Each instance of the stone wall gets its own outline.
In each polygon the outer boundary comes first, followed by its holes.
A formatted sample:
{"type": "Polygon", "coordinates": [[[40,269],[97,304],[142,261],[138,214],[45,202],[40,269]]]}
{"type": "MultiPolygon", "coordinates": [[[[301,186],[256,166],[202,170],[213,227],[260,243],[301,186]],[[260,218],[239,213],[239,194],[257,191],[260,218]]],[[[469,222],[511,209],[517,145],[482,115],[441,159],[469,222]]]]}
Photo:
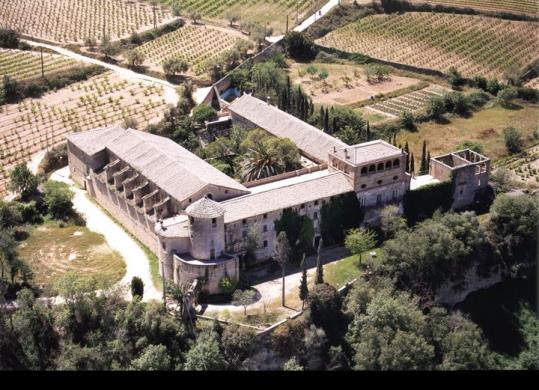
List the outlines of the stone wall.
{"type": "Polygon", "coordinates": [[[221,259],[214,262],[203,262],[184,259],[179,255],[174,255],[174,280],[181,285],[190,285],[194,279],[198,278],[201,282],[201,292],[209,295],[222,293],[219,287],[219,283],[223,277],[227,276],[232,280],[238,282],[240,272],[238,259],[235,257],[225,260],[221,259]]]}

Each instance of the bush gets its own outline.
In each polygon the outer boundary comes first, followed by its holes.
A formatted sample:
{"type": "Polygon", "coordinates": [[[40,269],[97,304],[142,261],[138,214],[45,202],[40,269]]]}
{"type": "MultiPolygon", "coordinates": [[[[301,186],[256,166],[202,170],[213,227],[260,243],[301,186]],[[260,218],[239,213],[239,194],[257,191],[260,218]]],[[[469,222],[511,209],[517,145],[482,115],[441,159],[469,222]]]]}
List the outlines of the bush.
{"type": "Polygon", "coordinates": [[[504,107],[506,107],[510,106],[511,102],[518,97],[518,93],[516,88],[512,87],[507,87],[498,92],[497,99],[500,104],[504,107]]]}
{"type": "Polygon", "coordinates": [[[518,95],[517,97],[521,99],[535,103],[539,101],[539,90],[533,88],[525,87],[519,87],[517,91],[518,95]]]}
{"type": "Polygon", "coordinates": [[[38,209],[36,201],[32,201],[28,203],[17,203],[17,207],[20,214],[22,218],[23,223],[36,224],[41,223],[43,219],[38,209]]]}
{"type": "Polygon", "coordinates": [[[451,67],[448,72],[448,80],[451,85],[455,88],[460,86],[463,84],[464,80],[461,75],[456,68],[452,67],[451,67]]]}
{"type": "Polygon", "coordinates": [[[10,181],[9,185],[9,189],[16,193],[20,195],[22,199],[26,199],[32,195],[37,191],[38,184],[38,180],[36,176],[32,174],[28,168],[25,163],[20,163],[11,170],[9,174],[10,181]]]}
{"type": "Polygon", "coordinates": [[[224,277],[220,279],[219,284],[218,286],[220,291],[224,294],[228,296],[232,295],[236,289],[236,282],[234,281],[229,277],[228,276],[224,276],[224,277]]]}
{"type": "Polygon", "coordinates": [[[473,85],[476,87],[481,89],[485,91],[487,90],[487,79],[481,76],[475,76],[473,80],[473,85]]]}
{"type": "Polygon", "coordinates": [[[45,192],[44,197],[45,204],[47,207],[49,214],[56,219],[66,219],[74,215],[73,205],[72,201],[74,194],[69,188],[67,184],[61,182],[48,180],[45,184],[44,187],[45,192]]]}
{"type": "Polygon", "coordinates": [[[209,121],[216,118],[217,116],[217,112],[211,107],[205,104],[201,104],[199,105],[193,109],[192,117],[193,121],[201,126],[203,126],[206,121],[209,121]]]}
{"type": "Polygon", "coordinates": [[[457,150],[469,149],[475,152],[482,154],[484,150],[483,145],[480,143],[475,141],[465,140],[457,146],[457,150]]]}
{"type": "Polygon", "coordinates": [[[511,154],[520,153],[523,147],[523,143],[521,131],[513,127],[509,127],[503,130],[506,149],[511,154]]]}
{"type": "Polygon", "coordinates": [[[486,87],[486,91],[490,93],[495,96],[496,96],[501,89],[502,87],[499,83],[497,79],[492,79],[488,81],[486,87]]]}
{"type": "Polygon", "coordinates": [[[38,168],[39,173],[46,174],[53,172],[68,165],[67,144],[53,148],[46,153],[38,168]]]}
{"type": "Polygon", "coordinates": [[[484,106],[490,99],[490,98],[486,93],[482,92],[473,92],[475,93],[471,93],[468,97],[468,100],[469,104],[475,108],[480,108],[484,106]]]}
{"type": "Polygon", "coordinates": [[[414,117],[412,113],[408,111],[403,111],[400,116],[400,120],[399,122],[401,127],[408,130],[412,131],[416,129],[416,127],[414,121],[414,117]]]}
{"type": "Polygon", "coordinates": [[[11,49],[17,49],[19,46],[20,41],[19,39],[19,35],[15,30],[7,29],[2,29],[4,28],[0,29],[0,47],[11,49]]]}
{"type": "Polygon", "coordinates": [[[131,293],[133,298],[138,297],[141,299],[143,298],[144,288],[144,283],[141,278],[135,276],[135,277],[132,278],[130,287],[131,289],[131,293]]]}
{"type": "Polygon", "coordinates": [[[296,31],[292,31],[287,33],[284,37],[283,41],[286,53],[289,57],[302,60],[311,60],[315,58],[317,51],[313,42],[304,34],[296,31]]]}
{"type": "Polygon", "coordinates": [[[426,113],[429,118],[435,120],[440,119],[445,112],[444,98],[440,97],[433,97],[428,100],[426,109],[426,113]]]}
{"type": "Polygon", "coordinates": [[[309,294],[309,305],[312,322],[317,327],[321,327],[326,333],[330,341],[336,339],[343,327],[345,323],[341,309],[342,305],[342,298],[334,287],[325,283],[316,284],[309,294]]]}

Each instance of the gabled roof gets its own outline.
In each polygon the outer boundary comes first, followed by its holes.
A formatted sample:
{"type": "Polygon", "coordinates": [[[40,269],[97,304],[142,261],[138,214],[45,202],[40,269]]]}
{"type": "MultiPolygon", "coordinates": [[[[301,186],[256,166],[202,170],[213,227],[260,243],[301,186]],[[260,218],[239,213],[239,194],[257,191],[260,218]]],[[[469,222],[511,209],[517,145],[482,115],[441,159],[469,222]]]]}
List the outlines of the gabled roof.
{"type": "Polygon", "coordinates": [[[160,188],[170,196],[181,202],[210,185],[239,191],[248,194],[249,190],[245,187],[184,148],[167,138],[131,129],[125,130],[117,126],[70,134],[67,139],[88,155],[93,155],[98,152],[107,149],[160,188]]]}
{"type": "Polygon", "coordinates": [[[354,191],[353,187],[342,172],[335,172],[326,176],[266,191],[242,196],[219,203],[225,209],[225,223],[233,222],[255,216],[299,205],[303,203],[309,202],[354,191]]]}
{"type": "Polygon", "coordinates": [[[229,111],[244,118],[258,127],[263,129],[275,136],[285,138],[291,139],[305,156],[320,163],[327,161],[329,152],[335,148],[342,148],[348,145],[311,125],[271,105],[248,94],[244,94],[243,96],[235,100],[228,108],[229,111]]]}

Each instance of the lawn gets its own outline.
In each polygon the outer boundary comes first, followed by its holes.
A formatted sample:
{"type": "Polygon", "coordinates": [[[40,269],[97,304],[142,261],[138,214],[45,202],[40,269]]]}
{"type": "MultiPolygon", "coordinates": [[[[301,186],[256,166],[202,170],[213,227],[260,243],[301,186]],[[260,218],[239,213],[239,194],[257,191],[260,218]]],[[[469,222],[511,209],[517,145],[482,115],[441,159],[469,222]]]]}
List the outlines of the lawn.
{"type": "MultiPolygon", "coordinates": [[[[357,278],[362,274],[363,270],[360,269],[359,257],[356,255],[352,255],[324,266],[324,281],[338,289],[342,287],[347,283],[357,278]]],[[[362,254],[362,260],[364,263],[367,258],[368,259],[370,251],[368,251],[362,254]]],[[[371,251],[376,253],[378,258],[381,254],[381,249],[375,249],[371,251]]]]}
{"type": "Polygon", "coordinates": [[[503,131],[506,127],[512,126],[522,130],[526,146],[536,143],[532,138],[533,131],[538,128],[539,120],[539,105],[535,104],[520,103],[519,109],[507,109],[497,106],[485,109],[475,113],[468,118],[460,117],[449,118],[449,123],[443,123],[429,122],[419,125],[416,132],[400,132],[397,138],[397,144],[404,145],[408,140],[411,152],[415,155],[416,164],[420,159],[423,140],[427,140],[427,146],[433,157],[444,153],[454,151],[461,142],[465,140],[477,141],[484,146],[484,154],[493,159],[507,155],[504,142],[503,131]]]}
{"type": "Polygon", "coordinates": [[[126,267],[121,255],[108,246],[103,236],[80,226],[62,226],[56,222],[47,222],[42,225],[30,228],[26,239],[19,244],[19,253],[21,257],[32,269],[34,276],[34,283],[38,286],[42,286],[46,295],[54,294],[54,284],[67,273],[72,272],[83,277],[95,277],[98,281],[100,288],[110,286],[120,281],[125,274],[126,267]]]}

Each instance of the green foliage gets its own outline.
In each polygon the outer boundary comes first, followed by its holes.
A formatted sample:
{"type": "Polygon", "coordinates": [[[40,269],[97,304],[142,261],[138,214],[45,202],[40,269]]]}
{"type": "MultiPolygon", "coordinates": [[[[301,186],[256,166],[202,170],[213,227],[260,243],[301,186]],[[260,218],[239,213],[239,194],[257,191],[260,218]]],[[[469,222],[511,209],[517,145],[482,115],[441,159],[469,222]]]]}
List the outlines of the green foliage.
{"type": "Polygon", "coordinates": [[[499,93],[498,92],[502,89],[502,87],[498,81],[497,79],[490,79],[492,80],[488,80],[486,87],[486,91],[495,96],[499,93]]]}
{"type": "Polygon", "coordinates": [[[344,324],[342,310],[342,298],[334,287],[325,283],[315,284],[313,288],[309,293],[309,304],[311,319],[314,325],[323,329],[330,341],[336,340],[343,329],[342,328],[344,324]]]}
{"type": "Polygon", "coordinates": [[[335,197],[327,203],[322,206],[321,211],[321,220],[320,229],[324,245],[328,246],[344,242],[345,232],[352,228],[359,227],[362,222],[364,217],[364,213],[354,192],[335,197]]]}
{"type": "Polygon", "coordinates": [[[10,29],[2,28],[0,28],[0,47],[10,49],[15,49],[19,48],[20,42],[19,34],[14,30],[10,29]]]}
{"type": "Polygon", "coordinates": [[[13,168],[10,172],[9,176],[10,180],[9,189],[20,195],[22,199],[26,199],[32,195],[37,191],[38,181],[37,177],[30,172],[25,163],[20,163],[13,168]]]}
{"type": "Polygon", "coordinates": [[[56,219],[65,219],[73,215],[74,213],[72,200],[75,194],[70,190],[67,184],[56,181],[47,181],[44,185],[44,201],[50,215],[56,219]]]}
{"type": "Polygon", "coordinates": [[[440,119],[443,114],[445,113],[445,109],[443,97],[436,96],[435,97],[431,97],[427,102],[426,111],[427,116],[432,119],[436,120],[440,119]]]}
{"type": "Polygon", "coordinates": [[[381,210],[380,215],[380,228],[384,235],[385,239],[391,238],[399,231],[406,228],[406,220],[401,216],[399,211],[399,207],[392,205],[390,205],[381,210]]]}
{"type": "Polygon", "coordinates": [[[220,279],[219,284],[218,286],[220,291],[224,294],[228,296],[233,294],[232,293],[236,290],[236,282],[232,280],[229,276],[225,276],[220,279]]]}
{"type": "Polygon", "coordinates": [[[133,298],[137,297],[141,299],[143,298],[144,288],[144,284],[141,278],[134,276],[131,281],[130,287],[132,296],[133,298]]]}
{"type": "Polygon", "coordinates": [[[312,252],[312,244],[314,237],[314,229],[312,220],[306,216],[301,216],[292,209],[288,209],[283,212],[281,218],[275,221],[275,233],[285,232],[291,247],[291,254],[290,259],[293,261],[299,261],[303,253],[308,253],[312,252]]]}
{"type": "Polygon", "coordinates": [[[403,111],[400,116],[400,121],[399,123],[401,128],[412,131],[416,129],[416,127],[414,121],[414,117],[412,113],[408,111],[403,111]]]}
{"type": "Polygon", "coordinates": [[[143,371],[156,371],[171,370],[171,360],[166,347],[163,345],[148,345],[142,352],[139,357],[133,360],[131,364],[134,370],[143,371]]]}
{"type": "Polygon", "coordinates": [[[292,358],[285,362],[285,364],[283,366],[283,371],[304,371],[304,369],[302,365],[298,362],[296,357],[292,357],[292,358]]]}
{"type": "Polygon", "coordinates": [[[515,197],[511,197],[504,195],[500,195],[495,200],[491,207],[491,216],[488,227],[489,238],[496,248],[501,254],[506,263],[511,266],[514,272],[517,272],[521,264],[536,259],[537,253],[537,233],[539,226],[539,203],[537,199],[531,196],[525,195],[515,197]]]}
{"type": "Polygon", "coordinates": [[[185,61],[180,58],[176,57],[168,57],[163,61],[162,66],[163,72],[167,75],[171,75],[173,76],[177,74],[186,72],[189,68],[189,64],[185,61]]]}
{"type": "Polygon", "coordinates": [[[200,104],[193,109],[192,116],[193,121],[200,126],[203,126],[205,122],[215,119],[217,116],[215,109],[205,104],[200,104]]]}
{"type": "Polygon", "coordinates": [[[519,153],[522,151],[523,145],[522,132],[518,129],[513,127],[509,127],[504,129],[503,133],[504,135],[505,144],[507,151],[511,154],[519,153]]]}
{"type": "Polygon", "coordinates": [[[300,264],[300,266],[302,274],[299,287],[299,297],[302,302],[302,307],[309,294],[308,285],[307,272],[307,268],[305,258],[305,253],[300,264]]]}
{"type": "Polygon", "coordinates": [[[5,202],[0,200],[0,230],[6,230],[15,227],[23,222],[23,218],[21,213],[16,203],[5,202]]]}
{"type": "Polygon", "coordinates": [[[223,331],[221,337],[221,349],[223,352],[224,357],[228,364],[229,369],[234,369],[232,370],[240,369],[243,361],[247,358],[252,347],[255,341],[256,335],[254,331],[237,325],[227,325],[223,331]]]}
{"type": "Polygon", "coordinates": [[[460,150],[469,149],[477,153],[481,154],[484,152],[484,148],[482,144],[480,142],[474,141],[466,140],[462,142],[455,149],[460,150]]]}
{"type": "Polygon", "coordinates": [[[243,306],[244,308],[244,314],[246,317],[247,313],[246,312],[247,306],[254,302],[254,301],[256,294],[256,290],[252,290],[250,289],[242,290],[238,289],[236,290],[235,290],[232,296],[232,304],[238,306],[243,306]]]}
{"type": "Polygon", "coordinates": [[[184,369],[190,371],[205,371],[222,370],[226,368],[226,362],[220,350],[217,335],[213,332],[205,332],[200,334],[190,350],[186,353],[184,369]]]}
{"type": "Polygon", "coordinates": [[[450,209],[453,202],[453,185],[452,181],[446,181],[446,182],[431,184],[420,188],[413,191],[409,191],[405,194],[403,202],[404,210],[404,214],[410,226],[417,222],[425,219],[431,217],[436,210],[440,209],[444,212],[450,209]]]}
{"type": "Polygon", "coordinates": [[[501,106],[505,107],[509,107],[511,106],[511,102],[518,97],[518,92],[516,88],[512,87],[506,87],[499,91],[497,95],[497,100],[500,104],[501,106]]]}
{"type": "Polygon", "coordinates": [[[352,254],[360,256],[359,257],[360,264],[361,262],[362,253],[375,248],[377,240],[376,239],[376,234],[372,231],[362,228],[356,228],[348,231],[345,240],[345,246],[352,254]]]}
{"type": "Polygon", "coordinates": [[[298,60],[303,60],[305,61],[314,59],[317,53],[314,43],[304,33],[293,31],[289,31],[291,32],[286,33],[283,39],[285,50],[288,56],[298,60]]]}
{"type": "Polygon", "coordinates": [[[395,238],[385,242],[383,247],[385,254],[379,268],[380,272],[395,278],[397,287],[407,289],[426,297],[431,295],[443,282],[461,280],[474,263],[479,262],[486,267],[488,263],[496,260],[488,250],[485,230],[479,223],[478,219],[472,211],[463,213],[449,213],[442,215],[435,215],[433,219],[427,220],[419,224],[412,230],[402,230],[396,233],[395,238]]]}
{"type": "Polygon", "coordinates": [[[138,67],[142,65],[146,59],[144,53],[139,50],[135,49],[132,49],[125,53],[125,57],[130,66],[134,67],[138,67]]]}
{"type": "Polygon", "coordinates": [[[452,87],[456,88],[462,85],[464,81],[461,75],[455,67],[450,67],[448,71],[448,80],[452,87]]]}

